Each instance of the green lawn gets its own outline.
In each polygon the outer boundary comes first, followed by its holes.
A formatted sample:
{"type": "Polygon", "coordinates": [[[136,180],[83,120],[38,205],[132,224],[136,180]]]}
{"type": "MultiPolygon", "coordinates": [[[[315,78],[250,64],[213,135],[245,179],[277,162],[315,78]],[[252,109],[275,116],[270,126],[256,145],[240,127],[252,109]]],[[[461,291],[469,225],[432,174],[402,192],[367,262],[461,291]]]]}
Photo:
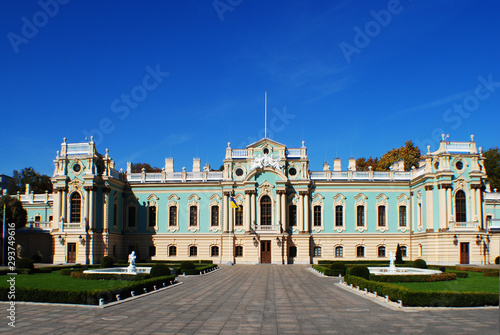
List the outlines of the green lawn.
{"type": "MultiPolygon", "coordinates": [[[[95,280],[77,279],[67,275],[61,275],[59,270],[51,273],[40,273],[28,275],[20,274],[16,275],[16,287],[21,288],[25,287],[36,288],[58,289],[75,290],[75,291],[84,290],[105,289],[128,285],[134,282],[126,281],[104,280],[95,280]]],[[[12,276],[2,275],[0,278],[0,287],[8,287],[9,283],[6,281],[12,276]]]]}
{"type": "Polygon", "coordinates": [[[478,292],[499,293],[499,277],[485,277],[482,272],[468,272],[468,278],[460,278],[456,280],[449,281],[431,282],[400,283],[390,283],[392,284],[417,290],[434,291],[443,291],[466,292],[478,292]]]}

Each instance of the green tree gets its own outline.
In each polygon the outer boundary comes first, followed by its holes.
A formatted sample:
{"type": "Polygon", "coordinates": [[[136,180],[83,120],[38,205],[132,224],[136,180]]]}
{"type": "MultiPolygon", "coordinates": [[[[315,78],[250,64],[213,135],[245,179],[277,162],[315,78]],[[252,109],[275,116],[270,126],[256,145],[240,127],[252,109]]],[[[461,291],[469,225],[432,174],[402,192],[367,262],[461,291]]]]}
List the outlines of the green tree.
{"type": "Polygon", "coordinates": [[[487,175],[487,180],[490,184],[490,187],[492,191],[495,189],[500,190],[500,148],[489,148],[484,154],[485,159],[484,163],[487,175]]]}
{"type": "Polygon", "coordinates": [[[379,168],[382,170],[388,170],[393,163],[402,159],[404,160],[404,166],[406,171],[410,171],[412,167],[418,167],[418,164],[421,158],[421,154],[419,148],[414,145],[412,141],[406,141],[405,146],[393,149],[389,151],[382,156],[379,161],[379,168]]]}
{"type": "Polygon", "coordinates": [[[21,228],[25,226],[27,222],[27,211],[24,209],[20,200],[13,198],[9,196],[4,196],[0,198],[0,219],[2,223],[2,230],[4,226],[3,218],[4,216],[4,208],[6,208],[5,214],[7,223],[15,223],[16,229],[21,228]]]}
{"type": "Polygon", "coordinates": [[[21,172],[14,170],[13,174],[13,178],[10,182],[8,186],[8,194],[13,195],[19,192],[24,193],[26,185],[29,184],[32,191],[36,194],[41,194],[47,192],[52,193],[53,187],[51,180],[49,176],[38,173],[33,167],[29,167],[21,170],[21,172]]]}
{"type": "Polygon", "coordinates": [[[402,256],[402,251],[399,243],[398,243],[396,252],[395,257],[395,264],[403,264],[404,262],[402,256]]]}
{"type": "Polygon", "coordinates": [[[132,173],[138,173],[142,172],[143,167],[145,170],[145,172],[162,172],[161,168],[157,167],[152,167],[150,164],[146,163],[132,163],[131,166],[132,173]]]}

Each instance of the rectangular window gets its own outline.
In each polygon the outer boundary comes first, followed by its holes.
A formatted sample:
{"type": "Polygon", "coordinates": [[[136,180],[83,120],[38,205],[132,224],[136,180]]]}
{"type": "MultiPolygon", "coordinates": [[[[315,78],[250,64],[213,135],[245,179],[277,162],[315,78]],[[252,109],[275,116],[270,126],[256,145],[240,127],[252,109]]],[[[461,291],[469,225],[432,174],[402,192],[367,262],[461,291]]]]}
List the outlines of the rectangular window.
{"type": "Polygon", "coordinates": [[[149,227],[153,227],[156,226],[156,207],[154,206],[150,206],[149,208],[148,206],[149,222],[149,227]]]}
{"type": "Polygon", "coordinates": [[[297,206],[295,205],[290,205],[289,208],[289,226],[293,227],[297,225],[297,206]]]}
{"type": "Polygon", "coordinates": [[[364,247],[362,246],[358,246],[356,250],[357,252],[357,257],[364,257],[364,247]]]}
{"type": "Polygon", "coordinates": [[[357,226],[363,226],[365,225],[364,212],[364,206],[360,205],[361,206],[357,206],[357,226]]]}
{"type": "Polygon", "coordinates": [[[321,247],[314,247],[314,256],[317,257],[321,257],[321,247]]]}
{"type": "Polygon", "coordinates": [[[129,207],[128,208],[128,227],[135,227],[136,225],[136,208],[132,206],[131,206],[129,207]]]}
{"type": "Polygon", "coordinates": [[[343,225],[343,206],[339,205],[338,204],[335,208],[335,226],[340,227],[344,226],[343,225]]]}
{"type": "Polygon", "coordinates": [[[403,257],[407,257],[407,247],[405,246],[401,246],[400,248],[402,256],[403,257]]]}
{"type": "Polygon", "coordinates": [[[335,257],[343,257],[343,247],[339,246],[335,248],[335,257]]]}
{"type": "Polygon", "coordinates": [[[218,226],[219,224],[219,207],[217,206],[212,206],[211,209],[211,226],[218,226]]]}
{"type": "Polygon", "coordinates": [[[378,206],[378,226],[381,227],[382,227],[386,225],[386,214],[385,216],[386,210],[385,212],[386,207],[384,206],[378,206]]]}
{"type": "Polygon", "coordinates": [[[169,209],[169,226],[177,226],[177,206],[170,206],[169,209]]]}
{"type": "Polygon", "coordinates": [[[190,226],[197,226],[197,206],[190,206],[190,220],[189,222],[190,226]]]}
{"type": "Polygon", "coordinates": [[[190,246],[189,249],[189,255],[192,256],[197,256],[197,247],[195,246],[190,246]]]}
{"type": "Polygon", "coordinates": [[[402,227],[406,227],[406,206],[400,206],[399,209],[399,226],[402,227]]]}
{"type": "Polygon", "coordinates": [[[35,222],[40,222],[41,220],[41,216],[37,215],[36,217],[35,215],[35,222]]]}
{"type": "Polygon", "coordinates": [[[169,254],[169,256],[176,256],[176,246],[169,246],[168,250],[169,254]]]}
{"type": "Polygon", "coordinates": [[[113,226],[117,226],[118,222],[118,206],[116,201],[115,200],[113,207],[113,226]]]}
{"type": "Polygon", "coordinates": [[[314,206],[314,223],[313,221],[314,226],[321,226],[321,206],[314,206]]]}
{"type": "Polygon", "coordinates": [[[243,246],[236,246],[235,251],[235,257],[242,257],[243,255],[243,246]]]}
{"type": "Polygon", "coordinates": [[[235,214],[235,226],[243,226],[243,207],[244,206],[240,205],[240,209],[236,209],[235,214]]]}

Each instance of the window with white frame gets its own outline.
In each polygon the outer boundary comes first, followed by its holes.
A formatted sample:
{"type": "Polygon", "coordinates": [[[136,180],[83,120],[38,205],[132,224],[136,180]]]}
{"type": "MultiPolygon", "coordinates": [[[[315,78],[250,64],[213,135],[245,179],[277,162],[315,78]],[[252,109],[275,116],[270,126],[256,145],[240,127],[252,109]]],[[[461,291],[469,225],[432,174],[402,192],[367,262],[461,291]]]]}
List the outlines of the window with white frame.
{"type": "Polygon", "coordinates": [[[378,249],[378,257],[386,257],[386,247],[384,246],[379,246],[378,249]]]}
{"type": "Polygon", "coordinates": [[[335,226],[338,227],[342,227],[343,225],[343,206],[341,205],[336,205],[335,208],[335,226]]]}
{"type": "Polygon", "coordinates": [[[400,250],[401,250],[402,257],[407,257],[407,247],[405,246],[400,246],[400,250]]]}
{"type": "Polygon", "coordinates": [[[364,246],[357,246],[356,249],[356,256],[359,257],[365,257],[365,250],[364,246]]]}
{"type": "Polygon", "coordinates": [[[380,205],[379,207],[378,205],[378,226],[381,227],[385,227],[386,225],[386,208],[384,205],[380,205]]]}
{"type": "Polygon", "coordinates": [[[399,207],[399,226],[402,227],[406,227],[407,225],[407,215],[406,206],[404,205],[400,206],[399,207]]]}
{"type": "Polygon", "coordinates": [[[356,207],[357,213],[356,220],[358,228],[359,227],[365,226],[365,209],[364,205],[359,205],[356,207]]]}
{"type": "Polygon", "coordinates": [[[319,246],[315,246],[313,252],[314,250],[314,257],[321,257],[321,247],[319,246]]]}
{"type": "Polygon", "coordinates": [[[169,207],[169,226],[172,227],[177,226],[177,206],[173,205],[172,205],[170,206],[169,207]]]}
{"type": "Polygon", "coordinates": [[[189,256],[192,257],[197,256],[197,246],[190,246],[189,249],[189,256]]]}
{"type": "Polygon", "coordinates": [[[219,224],[219,206],[211,206],[211,226],[218,226],[219,224]]]}
{"type": "Polygon", "coordinates": [[[317,205],[313,207],[313,225],[316,227],[320,227],[321,225],[321,206],[317,205]]]}
{"type": "Polygon", "coordinates": [[[219,256],[219,247],[217,246],[211,246],[210,251],[211,257],[215,257],[219,256]]]}
{"type": "Polygon", "coordinates": [[[197,211],[198,207],[193,205],[189,207],[189,225],[192,226],[197,226],[198,222],[198,213],[197,211]]]}
{"type": "Polygon", "coordinates": [[[335,257],[343,257],[343,248],[342,246],[339,246],[335,247],[335,257]]]}
{"type": "Polygon", "coordinates": [[[168,247],[168,256],[171,257],[176,256],[177,254],[177,250],[176,246],[171,245],[171,246],[168,247]]]}

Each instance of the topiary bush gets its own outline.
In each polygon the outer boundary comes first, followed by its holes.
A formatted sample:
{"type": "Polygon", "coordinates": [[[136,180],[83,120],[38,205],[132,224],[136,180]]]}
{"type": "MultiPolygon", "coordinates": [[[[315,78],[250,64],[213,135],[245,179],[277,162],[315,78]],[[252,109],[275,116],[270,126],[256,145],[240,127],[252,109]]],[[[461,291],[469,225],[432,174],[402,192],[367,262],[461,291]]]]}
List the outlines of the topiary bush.
{"type": "Polygon", "coordinates": [[[358,265],[351,267],[349,274],[350,276],[354,276],[366,279],[367,280],[369,279],[369,275],[370,275],[368,268],[369,267],[358,265]]]}
{"type": "Polygon", "coordinates": [[[16,260],[16,269],[25,269],[32,270],[34,269],[34,265],[32,260],[27,258],[24,258],[16,260]]]}
{"type": "Polygon", "coordinates": [[[398,242],[395,258],[395,264],[404,264],[404,262],[402,256],[402,251],[399,243],[398,242]]]}
{"type": "Polygon", "coordinates": [[[34,263],[41,263],[42,261],[42,257],[40,255],[36,254],[32,256],[31,259],[34,263]]]}
{"type": "Polygon", "coordinates": [[[170,269],[167,265],[163,264],[156,264],[151,268],[150,275],[151,278],[156,277],[165,276],[170,275],[170,269]]]}
{"type": "Polygon", "coordinates": [[[499,264],[500,262],[500,258],[498,255],[495,259],[495,264],[499,264]]]}
{"type": "Polygon", "coordinates": [[[101,268],[108,268],[113,267],[114,262],[112,257],[110,256],[104,256],[101,260],[101,268]]]}
{"type": "Polygon", "coordinates": [[[193,262],[187,261],[183,261],[185,262],[181,262],[180,266],[181,270],[186,270],[195,269],[195,266],[193,262]]]}
{"type": "Polygon", "coordinates": [[[426,262],[422,259],[416,259],[413,263],[413,267],[416,268],[426,269],[427,267],[427,266],[426,262]]]}
{"type": "Polygon", "coordinates": [[[344,263],[340,262],[335,262],[331,264],[330,263],[329,267],[332,271],[332,275],[338,276],[339,275],[345,276],[346,274],[346,267],[344,263]]]}

